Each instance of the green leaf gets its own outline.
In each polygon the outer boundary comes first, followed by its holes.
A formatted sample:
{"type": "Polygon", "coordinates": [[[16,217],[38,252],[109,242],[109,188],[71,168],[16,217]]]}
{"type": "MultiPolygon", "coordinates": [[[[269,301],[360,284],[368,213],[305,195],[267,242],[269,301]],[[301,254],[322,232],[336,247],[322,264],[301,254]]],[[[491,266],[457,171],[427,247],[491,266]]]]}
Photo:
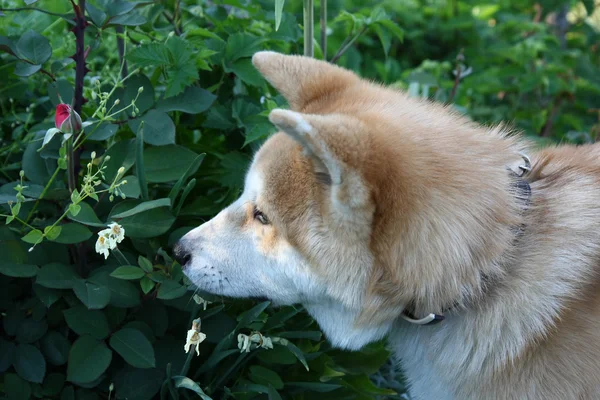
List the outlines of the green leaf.
{"type": "Polygon", "coordinates": [[[252,127],[250,131],[246,134],[245,141],[242,147],[244,147],[251,143],[256,141],[265,139],[272,134],[275,130],[271,123],[258,123],[252,127]]]}
{"type": "Polygon", "coordinates": [[[154,110],[151,110],[139,119],[129,121],[130,128],[135,132],[139,132],[142,120],[144,124],[143,138],[144,142],[156,146],[161,146],[175,143],[175,125],[169,116],[165,113],[154,110]]]}
{"type": "Polygon", "coordinates": [[[268,400],[282,400],[282,398],[276,390],[270,384],[268,387],[269,391],[268,392],[268,400]]]}
{"type": "Polygon", "coordinates": [[[50,373],[45,379],[42,388],[42,394],[45,396],[49,396],[53,397],[58,395],[62,389],[64,385],[66,378],[64,374],[60,373],[50,373]]]}
{"type": "Polygon", "coordinates": [[[88,310],[84,305],[78,305],[63,312],[67,324],[71,330],[80,335],[89,335],[97,339],[104,339],[109,335],[110,329],[105,315],[102,311],[96,310],[88,310]]]}
{"type": "Polygon", "coordinates": [[[48,329],[48,325],[45,319],[38,321],[33,318],[27,318],[18,326],[16,334],[16,338],[19,343],[33,343],[37,341],[43,337],[46,333],[48,329]]]}
{"type": "Polygon", "coordinates": [[[82,207],[79,205],[75,204],[71,203],[73,204],[70,204],[68,209],[69,215],[71,215],[75,217],[80,213],[82,207]]]}
{"type": "Polygon", "coordinates": [[[245,328],[256,320],[261,313],[271,304],[270,301],[266,301],[257,305],[241,314],[238,318],[238,324],[235,330],[237,331],[242,328],[245,328]]]}
{"type": "MultiPolygon", "coordinates": [[[[86,128],[86,133],[89,131],[87,138],[90,140],[99,141],[103,141],[108,139],[114,136],[117,131],[119,127],[118,125],[107,122],[101,122],[99,126],[96,126],[99,124],[96,123],[86,128]]],[[[137,107],[137,101],[136,104],[137,107]]]]}
{"type": "Polygon", "coordinates": [[[172,377],[175,388],[184,388],[194,392],[199,395],[201,399],[206,400],[213,400],[209,396],[205,394],[205,393],[198,384],[189,378],[182,376],[176,376],[172,377]]]}
{"type": "Polygon", "coordinates": [[[584,0],[582,1],[584,5],[588,16],[590,16],[593,14],[595,5],[594,4],[594,0],[584,0]]]}
{"type": "Polygon", "coordinates": [[[129,210],[110,216],[115,219],[119,219],[135,215],[145,211],[161,207],[171,207],[171,199],[167,198],[162,198],[160,199],[144,202],[134,207],[129,210]]]}
{"type": "Polygon", "coordinates": [[[201,153],[203,154],[198,155],[194,160],[189,166],[185,173],[184,173],[173,187],[170,192],[168,196],[173,205],[182,187],[185,182],[194,172],[198,170],[204,159],[206,153],[201,153]]]}
{"type": "Polygon", "coordinates": [[[41,157],[37,150],[42,146],[42,140],[32,140],[27,146],[23,154],[22,163],[22,168],[25,172],[25,176],[32,182],[44,186],[49,180],[51,176],[46,160],[41,157]]]}
{"type": "Polygon", "coordinates": [[[338,389],[342,387],[342,385],[336,384],[325,383],[311,382],[286,382],[286,386],[291,387],[302,389],[306,391],[312,391],[322,393],[330,392],[334,390],[338,389]]]}
{"type": "Polygon", "coordinates": [[[266,386],[272,385],[276,389],[282,389],[284,385],[283,382],[277,373],[271,370],[258,365],[250,366],[250,379],[256,383],[265,385],[266,386]]]}
{"type": "Polygon", "coordinates": [[[45,235],[47,239],[52,241],[56,239],[61,233],[62,229],[62,227],[57,225],[58,226],[47,226],[44,230],[44,235],[45,235]]]}
{"type": "MultiPolygon", "coordinates": [[[[161,183],[173,181],[177,181],[187,170],[198,155],[192,151],[182,146],[172,145],[157,147],[150,147],[144,151],[145,174],[149,182],[156,183],[161,183]]],[[[196,173],[194,170],[191,174],[196,173]]]]}
{"type": "Polygon", "coordinates": [[[145,257],[141,256],[138,256],[138,264],[145,272],[149,273],[153,271],[153,266],[152,262],[145,257]]]}
{"type": "Polygon", "coordinates": [[[129,61],[141,67],[152,66],[162,66],[170,64],[170,52],[163,44],[155,43],[142,45],[128,52],[127,57],[129,61]]]}
{"type": "Polygon", "coordinates": [[[32,75],[37,72],[41,69],[41,65],[35,65],[27,63],[27,62],[20,61],[15,64],[14,74],[21,77],[27,77],[32,75]]]}
{"type": "Polygon", "coordinates": [[[28,278],[33,277],[37,275],[39,271],[39,267],[35,265],[21,264],[6,262],[3,259],[0,263],[0,274],[12,277],[23,278],[28,278]]]}
{"type": "Polygon", "coordinates": [[[136,266],[121,266],[116,269],[109,275],[118,279],[131,280],[136,280],[141,278],[145,276],[144,271],[140,268],[136,266]]]}
{"type": "Polygon", "coordinates": [[[225,49],[225,57],[227,61],[232,62],[241,58],[250,57],[255,53],[260,50],[260,44],[264,42],[264,38],[254,36],[247,33],[235,33],[228,37],[225,49]]]}
{"type": "Polygon", "coordinates": [[[43,239],[43,232],[37,229],[33,229],[35,230],[32,230],[26,235],[21,239],[26,242],[34,245],[40,243],[43,239]]]}
{"type": "Polygon", "coordinates": [[[288,341],[286,344],[286,346],[291,353],[293,353],[304,366],[307,371],[309,371],[309,368],[303,353],[302,352],[299,348],[292,343],[288,341]]]}
{"type": "Polygon", "coordinates": [[[106,168],[104,171],[106,177],[105,181],[110,182],[114,179],[117,174],[118,169],[122,166],[125,168],[125,173],[131,168],[136,161],[136,153],[135,155],[136,148],[134,143],[135,139],[130,140],[122,140],[117,142],[109,148],[105,154],[105,156],[110,156],[110,161],[106,163],[106,168]]]}
{"type": "Polygon", "coordinates": [[[67,363],[71,344],[63,335],[55,331],[50,331],[41,339],[41,350],[50,364],[58,366],[63,365],[67,363]]]}
{"type": "Polygon", "coordinates": [[[75,341],[70,351],[67,369],[67,380],[76,383],[85,383],[92,382],[99,378],[109,366],[112,358],[112,352],[103,342],[99,341],[88,335],[84,335],[75,341]]]}
{"type": "Polygon", "coordinates": [[[164,379],[164,371],[157,369],[138,369],[127,367],[117,373],[114,379],[116,399],[141,400],[149,400],[158,398],[157,394],[160,389],[164,379]]]}
{"type": "Polygon", "coordinates": [[[167,82],[167,90],[165,94],[165,98],[175,96],[183,92],[187,86],[198,80],[198,70],[194,62],[178,66],[177,66],[170,70],[167,82]]]}
{"type": "Polygon", "coordinates": [[[209,109],[216,99],[216,96],[209,92],[201,88],[194,86],[188,86],[184,92],[176,96],[164,99],[159,102],[156,107],[157,111],[164,112],[179,111],[191,114],[197,114],[205,111],[209,109]]]}
{"type": "Polygon", "coordinates": [[[106,13],[105,13],[88,2],[86,2],[85,7],[86,5],[86,10],[92,21],[97,27],[101,27],[104,23],[107,17],[106,13]]]}
{"type": "Polygon", "coordinates": [[[0,373],[3,373],[13,364],[16,348],[15,344],[11,342],[7,341],[0,337],[0,373]]]}
{"type": "Polygon", "coordinates": [[[22,35],[16,46],[20,56],[30,61],[34,64],[39,65],[44,63],[52,56],[52,49],[47,38],[32,30],[30,30],[22,35]]]}
{"type": "Polygon", "coordinates": [[[37,383],[42,383],[46,372],[46,362],[42,354],[35,346],[28,344],[21,344],[16,347],[15,360],[13,366],[20,377],[30,382],[37,383]]]}
{"type": "Polygon", "coordinates": [[[87,308],[91,310],[94,309],[101,309],[105,307],[110,303],[111,293],[109,289],[83,280],[79,280],[73,285],[73,289],[76,295],[87,308]]]}
{"type": "Polygon", "coordinates": [[[22,379],[16,374],[11,373],[4,376],[4,391],[7,395],[7,399],[16,400],[28,400],[30,397],[32,392],[31,385],[26,381],[22,379]]]}
{"type": "Polygon", "coordinates": [[[275,0],[275,30],[278,31],[281,23],[282,18],[282,14],[285,0],[275,0]]]}
{"type": "Polygon", "coordinates": [[[37,284],[33,284],[33,290],[36,295],[41,302],[48,308],[52,306],[61,296],[62,292],[58,290],[46,288],[37,284]]]}
{"type": "Polygon", "coordinates": [[[67,216],[70,220],[78,222],[85,225],[105,228],[106,224],[102,223],[96,214],[93,208],[87,202],[82,202],[77,205],[80,207],[80,211],[75,215],[70,211],[68,212],[67,216]]]}
{"type": "Polygon", "coordinates": [[[248,84],[253,86],[260,87],[264,84],[264,80],[262,76],[252,64],[251,60],[248,58],[237,60],[225,67],[226,72],[232,72],[236,74],[241,80],[248,84]]]}
{"type": "Polygon", "coordinates": [[[134,307],[140,304],[140,297],[139,290],[132,283],[112,277],[110,275],[111,270],[107,269],[103,269],[98,271],[88,278],[88,281],[107,288],[111,291],[111,297],[110,304],[116,307],[125,308],[129,308],[134,307]]]}
{"type": "Polygon", "coordinates": [[[136,368],[155,368],[155,360],[154,351],[151,344],[145,336],[138,330],[128,328],[124,328],[112,335],[110,339],[110,346],[120,355],[124,358],[127,363],[136,368]]]}
{"type": "Polygon", "coordinates": [[[157,298],[164,300],[167,300],[179,298],[186,294],[187,290],[185,287],[172,280],[166,280],[160,284],[158,291],[157,298]]]}
{"type": "Polygon", "coordinates": [[[156,283],[149,278],[147,277],[145,277],[140,280],[140,286],[144,294],[146,294],[148,293],[155,287],[156,283]]]}
{"type": "Polygon", "coordinates": [[[139,213],[129,217],[123,218],[120,222],[130,238],[151,238],[166,233],[171,227],[176,219],[168,208],[162,207],[160,208],[156,208],[139,213]]]}
{"type": "Polygon", "coordinates": [[[46,288],[61,289],[71,289],[76,281],[80,279],[73,266],[57,263],[45,264],[38,273],[36,283],[46,288]]]}

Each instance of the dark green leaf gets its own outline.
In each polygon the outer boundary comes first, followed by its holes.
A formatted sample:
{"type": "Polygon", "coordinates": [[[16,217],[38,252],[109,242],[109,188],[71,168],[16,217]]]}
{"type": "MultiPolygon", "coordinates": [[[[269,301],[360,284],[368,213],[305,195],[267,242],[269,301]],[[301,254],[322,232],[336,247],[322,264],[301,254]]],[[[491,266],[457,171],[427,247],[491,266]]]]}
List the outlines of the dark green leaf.
{"type": "Polygon", "coordinates": [[[186,294],[187,290],[184,286],[182,286],[176,282],[171,280],[166,280],[160,284],[157,297],[160,299],[165,300],[173,299],[181,297],[186,294]]]}
{"type": "Polygon", "coordinates": [[[163,44],[155,43],[142,45],[128,52],[127,57],[131,62],[141,67],[150,66],[162,66],[170,64],[169,51],[163,44]]]}
{"type": "Polygon", "coordinates": [[[250,379],[256,383],[261,384],[267,386],[272,386],[276,389],[283,389],[283,382],[277,373],[271,370],[258,365],[250,366],[250,379]]]}
{"type": "Polygon", "coordinates": [[[245,312],[238,317],[239,322],[236,328],[236,330],[243,328],[245,328],[257,319],[258,316],[271,304],[270,301],[265,301],[255,306],[249,310],[245,312]]]}
{"type": "Polygon", "coordinates": [[[15,344],[7,341],[1,338],[0,339],[0,373],[3,373],[13,364],[16,348],[15,344]]]}
{"type": "Polygon", "coordinates": [[[41,347],[42,351],[49,363],[58,366],[63,365],[67,362],[71,344],[63,335],[55,331],[49,331],[41,341],[41,347]]]}
{"type": "Polygon", "coordinates": [[[87,308],[91,310],[94,309],[101,309],[105,307],[110,303],[111,293],[108,288],[91,283],[84,280],[79,280],[73,285],[73,289],[76,295],[87,308]]]}
{"type": "Polygon", "coordinates": [[[107,288],[111,291],[111,297],[110,304],[116,307],[120,307],[127,308],[134,307],[140,304],[140,299],[139,290],[132,283],[112,277],[110,276],[111,270],[103,269],[105,270],[97,271],[88,279],[88,281],[107,288]]]}
{"type": "Polygon", "coordinates": [[[39,267],[35,265],[23,264],[19,264],[7,262],[1,259],[0,264],[0,274],[12,277],[16,277],[27,278],[36,276],[39,271],[39,267]]]}
{"type": "Polygon", "coordinates": [[[151,209],[162,207],[171,207],[171,201],[168,197],[145,202],[144,202],[126,211],[111,215],[111,218],[118,219],[127,217],[132,216],[151,209]]]}
{"type": "Polygon", "coordinates": [[[79,335],[90,335],[97,339],[104,339],[109,335],[110,329],[105,315],[102,311],[96,310],[88,310],[84,305],[79,305],[64,311],[65,319],[69,328],[79,335]]]}
{"type": "Polygon", "coordinates": [[[156,208],[139,213],[129,217],[123,218],[120,222],[130,238],[148,238],[158,236],[167,232],[171,227],[175,221],[175,218],[169,209],[162,207],[160,208],[156,208]]]}
{"type": "Polygon", "coordinates": [[[20,377],[30,382],[37,383],[42,383],[46,372],[46,362],[41,352],[35,347],[29,344],[21,344],[16,347],[15,360],[13,366],[20,377]]]}
{"type": "Polygon", "coordinates": [[[142,199],[146,201],[149,199],[147,181],[145,166],[144,138],[144,122],[142,121],[136,135],[135,143],[136,175],[138,179],[140,190],[140,194],[142,199]]]}
{"type": "Polygon", "coordinates": [[[100,227],[104,228],[107,224],[102,223],[96,215],[95,211],[87,202],[82,202],[78,204],[81,208],[78,214],[75,216],[70,212],[67,214],[68,218],[72,220],[89,226],[100,227]]]}
{"type": "Polygon", "coordinates": [[[26,242],[34,245],[40,243],[43,239],[43,232],[37,229],[33,229],[35,230],[32,230],[26,235],[21,239],[26,242]]]}
{"type": "Polygon", "coordinates": [[[7,399],[16,400],[28,400],[30,397],[32,392],[31,385],[26,381],[22,379],[16,374],[11,373],[4,376],[4,391],[7,396],[7,399]]]}
{"type": "Polygon", "coordinates": [[[216,98],[216,96],[209,92],[201,88],[194,86],[188,86],[184,92],[176,96],[161,100],[157,105],[156,110],[163,112],[179,111],[191,114],[197,114],[206,111],[212,105],[216,98]]]}
{"type": "Polygon", "coordinates": [[[62,292],[58,290],[46,288],[37,284],[33,284],[33,290],[36,295],[41,302],[48,308],[52,306],[61,296],[62,292]]]}
{"type": "Polygon", "coordinates": [[[94,381],[100,377],[108,367],[112,358],[112,352],[103,342],[99,341],[88,335],[84,335],[75,341],[70,351],[67,369],[67,380],[76,383],[86,383],[94,381]]]}
{"type": "Polygon", "coordinates": [[[38,273],[36,280],[36,283],[46,288],[61,289],[71,289],[76,281],[80,278],[75,271],[74,267],[70,265],[66,265],[58,263],[45,264],[38,273]]]}
{"type": "Polygon", "coordinates": [[[280,24],[281,24],[283,8],[285,1],[286,0],[275,0],[275,31],[279,30],[280,24]]]}
{"type": "Polygon", "coordinates": [[[16,333],[16,338],[19,343],[33,343],[37,341],[43,337],[46,333],[48,329],[48,325],[45,319],[38,321],[31,317],[25,319],[19,326],[16,333]]]}
{"type": "Polygon", "coordinates": [[[286,382],[286,386],[302,389],[309,391],[312,391],[322,393],[330,392],[339,388],[343,385],[326,383],[310,382],[286,382]]]}
{"type": "Polygon", "coordinates": [[[58,395],[62,389],[64,385],[66,378],[64,374],[60,373],[50,373],[45,379],[42,387],[42,391],[43,395],[53,397],[58,395]]]}
{"type": "Polygon", "coordinates": [[[21,77],[27,77],[37,72],[41,69],[41,65],[33,65],[26,62],[20,61],[15,65],[14,74],[21,77]]]}
{"type": "Polygon", "coordinates": [[[292,352],[304,366],[308,372],[309,368],[303,353],[302,352],[299,348],[292,343],[288,341],[286,345],[286,346],[290,352],[292,352]]]}
{"type": "Polygon", "coordinates": [[[112,335],[110,339],[110,344],[112,348],[124,358],[127,363],[136,368],[155,368],[155,358],[152,346],[146,337],[138,330],[128,328],[124,328],[112,335]]]}
{"type": "Polygon", "coordinates": [[[114,136],[117,131],[119,127],[118,125],[107,122],[103,122],[98,125],[97,123],[89,126],[85,129],[87,134],[89,131],[88,140],[103,141],[110,138],[114,136]]]}
{"type": "Polygon", "coordinates": [[[92,237],[92,232],[85,226],[78,223],[69,223],[59,226],[62,228],[59,235],[54,239],[49,239],[55,242],[65,244],[73,244],[83,242],[87,240],[92,237]]]}
{"type": "Polygon", "coordinates": [[[268,388],[269,389],[268,394],[268,400],[282,400],[282,398],[276,390],[270,384],[268,388]]]}
{"type": "Polygon", "coordinates": [[[262,76],[256,69],[249,58],[239,59],[235,61],[228,65],[226,69],[227,72],[232,72],[238,76],[241,80],[250,85],[259,87],[264,84],[264,80],[262,76]]]}
{"type": "Polygon", "coordinates": [[[194,172],[198,170],[201,164],[204,159],[205,155],[203,152],[202,154],[198,155],[194,160],[189,166],[185,173],[184,173],[173,187],[169,194],[169,198],[172,204],[174,203],[182,187],[185,182],[194,172]]]}
{"type": "Polygon", "coordinates": [[[154,110],[150,110],[149,112],[139,119],[131,120],[129,124],[133,132],[139,132],[139,128],[142,121],[144,122],[143,140],[147,143],[156,146],[161,146],[175,143],[175,125],[169,116],[165,113],[154,110]]]}
{"type": "Polygon", "coordinates": [[[131,168],[136,161],[134,139],[130,140],[122,140],[117,142],[109,148],[105,154],[106,155],[110,156],[110,161],[106,163],[107,168],[105,169],[106,181],[111,182],[115,177],[118,170],[121,166],[125,168],[125,173],[131,168]]]}
{"type": "Polygon", "coordinates": [[[32,30],[30,30],[22,35],[16,45],[20,56],[30,61],[34,64],[39,65],[44,63],[51,57],[52,49],[47,38],[32,30]]]}
{"type": "Polygon", "coordinates": [[[255,53],[260,50],[260,45],[265,39],[251,35],[247,33],[236,33],[229,36],[225,50],[225,56],[228,61],[232,62],[241,58],[250,57],[255,53]]]}
{"type": "Polygon", "coordinates": [[[194,392],[199,395],[201,399],[206,400],[213,400],[207,395],[206,395],[199,385],[191,379],[184,376],[175,376],[172,378],[176,388],[184,388],[194,392]]]}
{"type": "Polygon", "coordinates": [[[135,400],[149,400],[154,399],[161,387],[164,376],[164,372],[158,369],[136,369],[128,367],[116,374],[115,383],[116,398],[120,399],[135,400]]]}
{"type": "Polygon", "coordinates": [[[109,275],[118,279],[131,280],[137,280],[145,276],[145,272],[140,268],[136,266],[121,266],[116,269],[109,275]]]}

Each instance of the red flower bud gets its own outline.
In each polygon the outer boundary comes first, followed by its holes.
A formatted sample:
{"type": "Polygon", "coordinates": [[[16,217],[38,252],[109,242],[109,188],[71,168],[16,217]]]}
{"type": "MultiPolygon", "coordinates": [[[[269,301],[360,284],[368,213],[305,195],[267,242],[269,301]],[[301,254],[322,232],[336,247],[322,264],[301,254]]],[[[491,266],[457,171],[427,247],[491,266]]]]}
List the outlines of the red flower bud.
{"type": "Polygon", "coordinates": [[[73,110],[69,105],[61,103],[56,107],[55,120],[55,124],[56,128],[61,130],[64,133],[77,133],[81,131],[82,127],[82,122],[80,117],[78,113],[73,110]]]}

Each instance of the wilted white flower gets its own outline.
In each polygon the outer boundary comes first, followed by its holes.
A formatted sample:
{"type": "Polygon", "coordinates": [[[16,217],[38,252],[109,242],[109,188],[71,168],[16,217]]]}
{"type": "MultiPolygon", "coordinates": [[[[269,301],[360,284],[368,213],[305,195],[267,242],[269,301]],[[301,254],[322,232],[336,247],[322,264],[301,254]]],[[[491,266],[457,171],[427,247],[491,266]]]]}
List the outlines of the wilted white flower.
{"type": "Polygon", "coordinates": [[[198,295],[197,294],[193,296],[193,300],[199,305],[203,305],[203,310],[206,310],[208,305],[208,304],[212,304],[212,302],[204,299],[198,295]]]}
{"type": "Polygon", "coordinates": [[[253,331],[249,336],[244,334],[238,334],[238,347],[240,350],[240,352],[250,352],[252,344],[255,343],[258,345],[255,347],[261,347],[265,349],[273,349],[273,342],[271,338],[264,336],[258,331],[253,331]]]}
{"type": "Polygon", "coordinates": [[[95,247],[96,253],[104,255],[105,259],[107,259],[109,254],[110,247],[110,243],[109,240],[105,236],[99,235],[99,237],[96,243],[95,247]]]}
{"type": "Polygon", "coordinates": [[[191,347],[195,346],[195,348],[197,355],[200,355],[199,348],[200,343],[206,339],[206,335],[200,331],[201,322],[200,317],[192,322],[192,328],[187,331],[186,344],[185,342],[184,349],[187,354],[191,347]]]}
{"type": "Polygon", "coordinates": [[[110,224],[109,225],[111,238],[114,238],[116,241],[116,243],[121,243],[124,238],[125,234],[125,229],[120,225],[114,222],[110,224]]]}

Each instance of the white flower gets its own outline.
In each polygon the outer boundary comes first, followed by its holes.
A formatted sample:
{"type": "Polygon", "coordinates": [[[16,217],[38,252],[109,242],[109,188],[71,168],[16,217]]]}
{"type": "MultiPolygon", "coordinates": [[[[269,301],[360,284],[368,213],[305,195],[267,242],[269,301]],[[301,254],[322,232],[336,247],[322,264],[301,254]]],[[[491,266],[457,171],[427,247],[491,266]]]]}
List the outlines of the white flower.
{"type": "Polygon", "coordinates": [[[185,342],[184,349],[187,354],[191,347],[195,346],[195,348],[197,355],[200,355],[199,348],[200,343],[206,339],[206,335],[200,331],[200,317],[192,322],[192,328],[187,331],[186,344],[185,342]]]}
{"type": "Polygon", "coordinates": [[[213,302],[204,299],[197,294],[193,296],[193,300],[199,305],[203,305],[203,310],[205,311],[207,308],[208,304],[212,304],[213,302]]]}
{"type": "Polygon", "coordinates": [[[96,252],[100,254],[104,255],[105,259],[109,258],[108,257],[110,248],[109,247],[109,241],[106,237],[99,234],[99,237],[96,243],[95,248],[96,252]]]}
{"type": "Polygon", "coordinates": [[[105,259],[107,259],[110,251],[116,248],[118,243],[122,242],[124,238],[125,230],[120,224],[114,223],[108,224],[109,228],[102,230],[98,233],[98,239],[95,246],[96,252],[105,256],[105,259]]]}

